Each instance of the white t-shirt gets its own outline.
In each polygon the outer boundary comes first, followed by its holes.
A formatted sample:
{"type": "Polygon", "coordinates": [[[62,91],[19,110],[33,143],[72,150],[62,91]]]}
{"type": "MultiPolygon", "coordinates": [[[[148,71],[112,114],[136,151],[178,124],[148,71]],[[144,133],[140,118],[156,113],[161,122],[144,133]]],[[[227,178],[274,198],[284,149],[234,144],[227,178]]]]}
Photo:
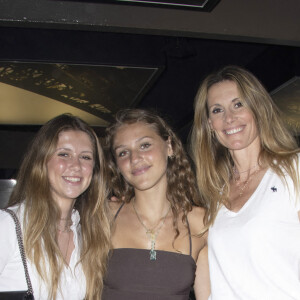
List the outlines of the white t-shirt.
{"type": "MultiPolygon", "coordinates": [[[[18,246],[15,228],[15,224],[11,216],[7,213],[0,210],[0,291],[10,291],[27,290],[27,286],[25,278],[24,270],[18,246]]],[[[79,300],[84,299],[86,288],[86,283],[84,274],[80,264],[76,266],[80,256],[80,251],[79,246],[81,243],[81,233],[79,221],[80,220],[79,213],[73,209],[72,218],[73,223],[71,229],[73,232],[75,248],[70,258],[69,268],[64,268],[60,284],[61,288],[58,292],[56,300],[79,300]]],[[[27,259],[29,274],[33,288],[35,299],[43,300],[47,300],[49,295],[47,287],[38,275],[35,266],[27,259]]],[[[16,211],[22,227],[23,211],[22,205],[21,208],[18,212],[16,206],[12,210],[16,211]]]]}
{"type": "Polygon", "coordinates": [[[300,300],[300,224],[298,216],[300,209],[300,198],[296,199],[296,195],[290,178],[288,178],[289,192],[280,179],[273,171],[268,170],[254,193],[242,208],[236,213],[229,210],[225,207],[221,207],[214,224],[209,231],[208,244],[211,285],[211,300],[300,300]]]}

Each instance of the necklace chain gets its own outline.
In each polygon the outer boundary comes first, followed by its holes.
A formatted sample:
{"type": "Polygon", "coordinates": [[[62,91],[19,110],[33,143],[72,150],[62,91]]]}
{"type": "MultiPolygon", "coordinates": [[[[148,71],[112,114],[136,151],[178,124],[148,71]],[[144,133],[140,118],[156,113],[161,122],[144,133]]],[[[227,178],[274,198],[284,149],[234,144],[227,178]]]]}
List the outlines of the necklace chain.
{"type": "Polygon", "coordinates": [[[64,233],[68,234],[68,239],[67,246],[64,256],[63,254],[63,258],[66,264],[67,262],[67,258],[70,242],[71,237],[72,233],[72,231],[70,227],[72,225],[72,221],[70,220],[69,220],[67,225],[66,226],[64,230],[60,230],[57,226],[57,229],[59,233],[60,234],[64,234],[64,233]]]}
{"type": "Polygon", "coordinates": [[[258,166],[258,164],[255,164],[255,165],[244,171],[241,171],[239,172],[236,167],[233,167],[233,173],[236,174],[242,174],[250,171],[258,166]]]}
{"type": "MultiPolygon", "coordinates": [[[[73,223],[71,219],[67,220],[66,225],[65,224],[64,229],[61,229],[59,225],[56,226],[58,232],[59,231],[61,233],[70,232],[71,230],[71,228],[69,227],[71,227],[73,223]]],[[[66,219],[60,219],[62,220],[66,220],[66,219]]]]}
{"type": "MultiPolygon", "coordinates": [[[[257,168],[251,175],[250,173],[248,179],[244,182],[242,186],[241,187],[242,182],[238,182],[237,178],[235,176],[234,179],[235,183],[239,190],[239,197],[241,197],[244,193],[245,190],[251,181],[254,175],[257,174],[260,169],[261,168],[257,168]]],[[[257,163],[254,167],[252,167],[246,171],[240,172],[238,174],[244,173],[249,171],[257,167],[257,163]]],[[[233,171],[235,173],[236,173],[234,169],[233,171]]]]}
{"type": "Polygon", "coordinates": [[[142,226],[143,226],[146,231],[146,234],[151,243],[150,256],[150,260],[156,260],[156,253],[155,249],[156,241],[157,236],[160,230],[164,224],[166,220],[166,218],[171,208],[170,206],[167,212],[162,219],[162,221],[159,220],[157,224],[152,228],[149,229],[144,223],[140,217],[135,207],[134,202],[135,204],[135,199],[133,199],[132,204],[133,207],[138,220],[142,226]],[[158,227],[155,231],[155,229],[158,225],[158,227]],[[160,221],[162,223],[159,225],[160,221]]]}

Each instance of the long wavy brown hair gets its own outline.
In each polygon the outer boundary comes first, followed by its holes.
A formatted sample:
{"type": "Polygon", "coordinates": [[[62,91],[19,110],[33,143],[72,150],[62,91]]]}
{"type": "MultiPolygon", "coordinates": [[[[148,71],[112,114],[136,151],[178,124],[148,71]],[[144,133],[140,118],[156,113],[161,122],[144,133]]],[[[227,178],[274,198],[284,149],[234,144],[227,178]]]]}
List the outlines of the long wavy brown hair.
{"type": "Polygon", "coordinates": [[[110,248],[110,224],[107,216],[108,212],[107,199],[108,192],[107,185],[107,170],[104,161],[103,152],[95,132],[83,121],[79,118],[68,114],[63,114],[47,122],[38,132],[28,150],[21,165],[18,175],[16,185],[10,199],[9,206],[23,203],[25,207],[23,224],[24,228],[24,240],[26,255],[35,266],[39,274],[49,288],[49,299],[55,299],[59,288],[59,282],[65,263],[62,255],[59,249],[56,237],[56,225],[60,215],[60,209],[51,196],[50,186],[47,171],[47,163],[55,151],[60,133],[68,130],[82,131],[88,135],[93,145],[94,163],[93,174],[90,185],[86,191],[78,197],[75,203],[75,208],[79,211],[82,235],[81,255],[80,259],[86,279],[87,290],[86,299],[91,300],[100,299],[103,286],[103,279],[106,269],[107,256],[110,248]],[[49,270],[45,267],[49,263],[49,270]]]}
{"type": "Polygon", "coordinates": [[[295,189],[299,194],[299,170],[297,170],[298,160],[297,154],[299,150],[295,139],[283,123],[278,110],[267,91],[256,77],[248,71],[238,66],[228,66],[215,73],[211,74],[205,78],[200,87],[196,96],[194,106],[195,110],[194,119],[194,123],[191,134],[191,154],[196,166],[197,181],[200,192],[205,200],[208,208],[209,219],[209,223],[212,224],[215,218],[220,203],[227,203],[229,195],[229,184],[232,174],[233,161],[227,148],[220,144],[216,137],[212,134],[208,120],[209,117],[207,105],[207,98],[210,87],[217,83],[228,80],[234,82],[238,89],[243,105],[251,111],[258,129],[261,147],[259,158],[259,163],[267,165],[285,181],[285,177],[286,173],[291,176],[295,189]]]}
{"type": "Polygon", "coordinates": [[[178,226],[179,213],[183,213],[182,221],[186,220],[188,212],[192,210],[192,205],[205,207],[199,196],[196,185],[195,177],[190,164],[189,160],[181,142],[169,125],[157,114],[151,111],[142,109],[126,109],[118,112],[116,115],[114,124],[107,128],[106,132],[104,148],[109,170],[110,178],[110,188],[114,196],[120,199],[124,197],[124,201],[129,203],[134,196],[134,188],[129,184],[126,181],[118,169],[116,162],[113,146],[115,135],[119,128],[127,124],[132,124],[140,122],[150,126],[164,141],[170,140],[173,151],[173,156],[168,159],[167,169],[166,173],[167,177],[167,187],[166,196],[171,205],[173,216],[173,225],[176,232],[175,238],[179,235],[178,226]]]}

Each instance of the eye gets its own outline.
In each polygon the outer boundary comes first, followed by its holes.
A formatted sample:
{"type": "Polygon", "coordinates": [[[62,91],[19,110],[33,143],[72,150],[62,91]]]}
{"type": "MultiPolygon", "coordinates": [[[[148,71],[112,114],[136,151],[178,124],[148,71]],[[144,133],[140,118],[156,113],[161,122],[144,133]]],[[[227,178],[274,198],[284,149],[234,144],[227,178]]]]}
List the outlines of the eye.
{"type": "Polygon", "coordinates": [[[151,144],[147,142],[142,144],[141,143],[141,147],[140,145],[141,149],[145,150],[143,149],[148,149],[151,145],[151,144]]]}
{"type": "Polygon", "coordinates": [[[81,158],[85,160],[91,160],[94,158],[92,156],[88,155],[82,155],[81,158]]]}
{"type": "Polygon", "coordinates": [[[218,107],[216,107],[212,109],[211,112],[212,114],[216,114],[222,112],[222,109],[218,107]]]}
{"type": "Polygon", "coordinates": [[[129,151],[124,150],[122,151],[121,151],[115,155],[117,155],[117,157],[124,157],[127,153],[129,151]]]}
{"type": "Polygon", "coordinates": [[[57,155],[60,157],[68,157],[69,155],[69,153],[65,152],[59,152],[57,155]]]}
{"type": "Polygon", "coordinates": [[[242,102],[238,101],[240,102],[236,102],[234,105],[235,108],[239,108],[244,106],[243,105],[242,102]]]}

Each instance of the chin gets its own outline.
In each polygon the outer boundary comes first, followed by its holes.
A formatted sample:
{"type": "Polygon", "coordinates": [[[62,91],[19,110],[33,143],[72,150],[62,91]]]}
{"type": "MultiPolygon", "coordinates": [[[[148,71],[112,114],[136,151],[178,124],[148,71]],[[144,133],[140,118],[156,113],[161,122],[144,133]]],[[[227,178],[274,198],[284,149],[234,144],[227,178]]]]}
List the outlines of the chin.
{"type": "Polygon", "coordinates": [[[250,145],[237,145],[235,146],[228,147],[229,150],[233,151],[237,151],[245,149],[250,145]]]}
{"type": "Polygon", "coordinates": [[[150,185],[144,184],[146,185],[140,185],[133,188],[140,191],[145,191],[150,189],[154,186],[150,185]]]}
{"type": "Polygon", "coordinates": [[[74,200],[78,198],[83,192],[79,192],[81,193],[74,193],[66,195],[66,199],[67,198],[73,201],[74,200]]]}

